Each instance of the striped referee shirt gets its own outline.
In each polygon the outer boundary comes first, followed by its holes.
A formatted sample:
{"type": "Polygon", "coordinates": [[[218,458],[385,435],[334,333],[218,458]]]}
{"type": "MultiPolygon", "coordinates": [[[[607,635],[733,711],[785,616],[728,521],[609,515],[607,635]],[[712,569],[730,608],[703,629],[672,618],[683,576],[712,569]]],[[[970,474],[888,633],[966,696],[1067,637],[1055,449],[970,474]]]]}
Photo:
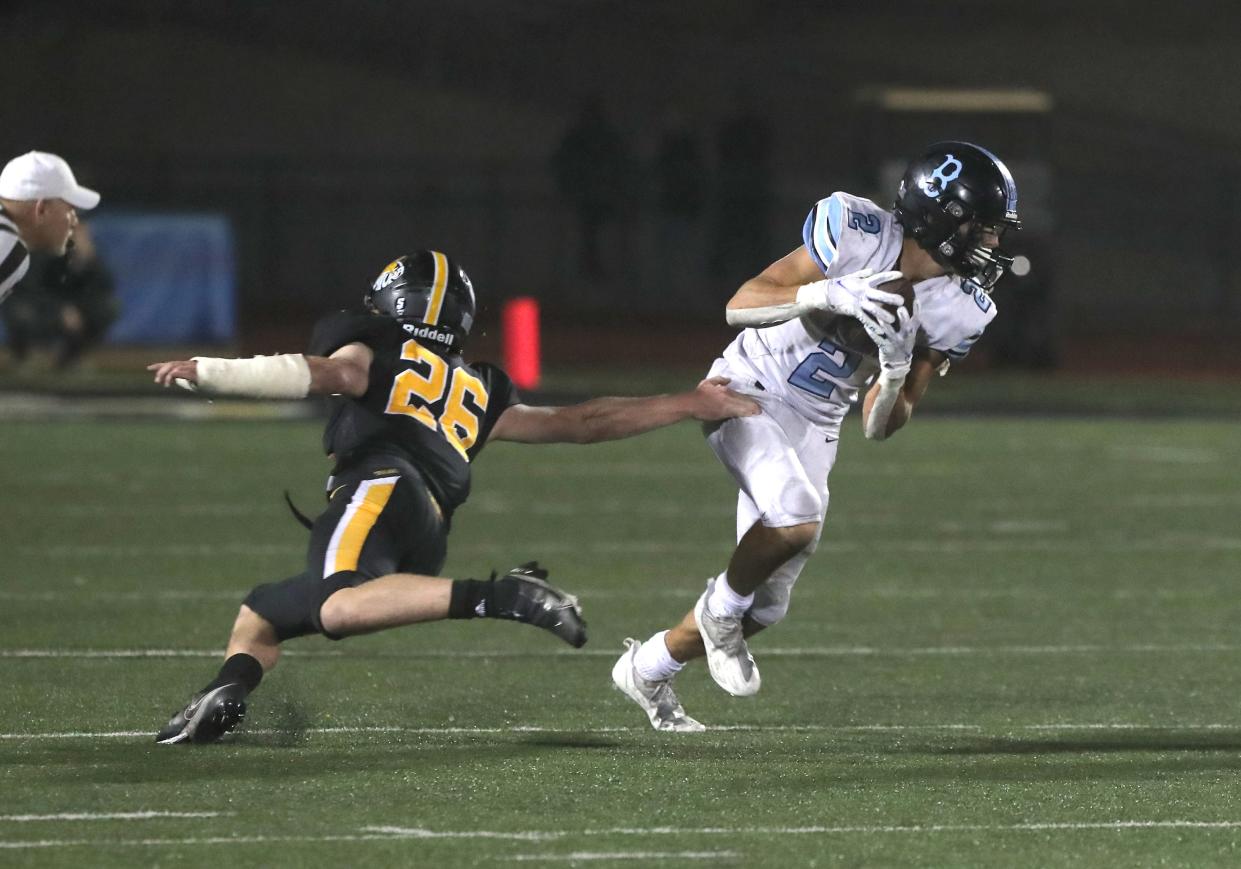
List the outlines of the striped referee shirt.
{"type": "Polygon", "coordinates": [[[19,237],[17,227],[0,205],[0,304],[27,272],[29,265],[29,257],[27,249],[19,237]]]}

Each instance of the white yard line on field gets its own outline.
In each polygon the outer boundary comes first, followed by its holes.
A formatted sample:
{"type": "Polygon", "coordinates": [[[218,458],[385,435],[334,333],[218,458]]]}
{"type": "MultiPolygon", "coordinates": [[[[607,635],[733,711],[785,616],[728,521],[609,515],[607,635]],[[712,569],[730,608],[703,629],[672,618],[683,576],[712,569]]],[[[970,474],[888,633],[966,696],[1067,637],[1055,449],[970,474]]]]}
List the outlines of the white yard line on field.
{"type": "Polygon", "coordinates": [[[57,840],[51,839],[20,841],[0,841],[0,849],[24,849],[78,847],[100,848],[113,846],[134,847],[174,847],[192,845],[226,845],[280,843],[341,842],[355,842],[379,840],[386,841],[401,838],[387,835],[344,835],[303,836],[262,836],[163,838],[123,839],[99,839],[57,840]]]}
{"type": "Polygon", "coordinates": [[[284,512],[283,505],[274,503],[237,502],[193,503],[169,503],[153,504],[149,498],[139,504],[93,503],[63,504],[51,502],[23,506],[23,512],[50,513],[58,517],[92,518],[97,517],[129,516],[150,517],[154,515],[205,516],[278,515],[284,512]]]}
{"type": "Polygon", "coordinates": [[[738,859],[743,856],[739,851],[689,851],[669,852],[665,851],[601,852],[576,851],[564,854],[547,853],[541,854],[521,854],[501,857],[497,859],[515,862],[575,862],[633,860],[701,860],[738,859]]]}
{"type": "Polygon", "coordinates": [[[1110,508],[1123,507],[1159,509],[1164,510],[1177,508],[1241,506],[1241,493],[1234,492],[1226,493],[1141,493],[1118,499],[1110,502],[1110,508]]]}
{"type": "MultiPolygon", "coordinates": [[[[555,501],[529,503],[503,495],[483,493],[472,496],[469,504],[469,512],[496,515],[515,513],[549,516],[609,515],[614,514],[673,518],[734,516],[735,504],[730,500],[688,505],[667,500],[620,498],[600,499],[594,496],[587,502],[555,501]]],[[[148,499],[138,506],[110,502],[63,504],[23,504],[23,512],[52,513],[61,517],[150,516],[153,509],[162,515],[202,516],[283,515],[285,511],[283,504],[248,501],[227,501],[160,504],[155,508],[148,499]]],[[[1110,508],[1158,509],[1232,506],[1241,505],[1241,494],[1237,493],[1140,493],[1107,502],[1110,508]]],[[[1012,512],[1026,505],[1013,501],[974,502],[976,508],[1012,512]]],[[[1066,524],[1063,520],[1046,520],[1047,530],[1060,531],[1066,524]]],[[[865,524],[892,524],[892,517],[875,517],[865,524]]],[[[836,520],[838,528],[843,520],[857,523],[861,517],[856,513],[836,520]]],[[[318,506],[311,496],[305,499],[308,506],[318,506]]],[[[1036,527],[1044,522],[1034,521],[1036,527]]]]}
{"type": "MultiPolygon", "coordinates": [[[[1241,537],[1203,534],[1179,534],[1171,537],[1135,539],[1070,539],[1060,536],[995,540],[971,538],[885,541],[881,543],[858,540],[826,540],[821,546],[822,551],[867,553],[880,550],[884,553],[950,554],[1045,552],[1061,554],[1099,553],[1241,551],[1241,537]]],[[[180,557],[215,557],[223,554],[239,556],[270,556],[303,554],[304,545],[225,542],[221,543],[75,544],[15,547],[18,555],[59,559],[111,557],[140,558],[154,556],[180,557]]],[[[631,558],[645,556],[727,554],[732,544],[723,537],[715,541],[669,541],[647,540],[617,541],[525,541],[521,550],[536,553],[545,558],[551,555],[619,555],[631,558]]],[[[512,555],[515,547],[509,543],[469,541],[454,545],[457,553],[512,555]]],[[[1026,533],[1016,526],[1004,530],[1008,534],[1026,533]]]]}
{"type": "Polygon", "coordinates": [[[67,591],[0,591],[0,600],[38,602],[61,601],[84,603],[85,602],[97,603],[101,601],[130,602],[148,602],[154,600],[228,600],[238,602],[242,601],[247,593],[243,590],[214,591],[200,590],[100,591],[67,591]]]}
{"type": "Polygon", "coordinates": [[[57,558],[67,558],[116,556],[136,559],[149,556],[198,557],[216,557],[220,555],[257,556],[302,554],[305,550],[305,545],[282,544],[235,543],[223,543],[163,544],[59,544],[47,546],[21,546],[15,548],[20,554],[57,558]]]}
{"type": "MultiPolygon", "coordinates": [[[[830,586],[798,588],[798,601],[873,598],[920,605],[922,601],[939,599],[1060,601],[1068,605],[1064,591],[1044,586],[1016,585],[1007,584],[1001,587],[955,586],[948,587],[874,583],[854,586],[830,586]]],[[[248,589],[123,590],[119,591],[91,588],[19,591],[0,589],[0,601],[39,602],[61,602],[91,605],[108,601],[124,603],[157,601],[226,601],[238,603],[246,596],[248,589]]],[[[1221,593],[1217,587],[1179,587],[1162,588],[1134,587],[1076,588],[1074,594],[1117,600],[1131,600],[1145,604],[1151,600],[1196,600],[1206,598],[1217,599],[1221,593]]],[[[657,587],[615,587],[582,589],[579,597],[587,603],[602,600],[628,600],[643,601],[653,599],[683,600],[689,607],[700,591],[694,586],[663,586],[657,587]]]]}
{"type": "MultiPolygon", "coordinates": [[[[773,658],[858,657],[903,657],[1108,654],[1228,653],[1241,651],[1241,644],[1227,643],[1207,644],[1125,644],[1115,645],[1093,644],[1049,645],[891,647],[853,646],[791,647],[757,647],[761,656],[773,658]]],[[[615,658],[620,652],[613,648],[574,650],[557,648],[546,651],[534,651],[462,649],[435,649],[386,652],[382,651],[288,650],[283,655],[310,658],[377,658],[410,659],[431,658],[462,659],[523,658],[615,658]]],[[[223,655],[223,649],[29,649],[0,649],[0,659],[115,659],[148,658],[213,658],[223,655]]]]}
{"type": "MultiPolygon", "coordinates": [[[[1186,830],[1228,830],[1241,828],[1241,820],[1220,821],[1179,819],[1175,820],[1114,820],[1090,822],[1024,822],[1008,824],[927,824],[776,827],[670,827],[505,831],[467,830],[453,831],[408,827],[365,827],[361,834],[302,836],[263,836],[114,839],[50,839],[0,842],[0,849],[26,849],[72,847],[154,847],[221,844],[226,845],[273,843],[308,843],[453,839],[468,841],[483,839],[526,841],[554,841],[566,839],[617,836],[705,836],[874,835],[897,834],[1008,833],[1054,831],[1129,831],[1179,829],[1186,830]]],[[[570,859],[570,855],[530,855],[527,859],[570,859]]],[[[716,852],[713,856],[724,856],[733,852],[716,852]]],[[[637,852],[617,852],[618,856],[637,852]]]]}
{"type": "MultiPolygon", "coordinates": [[[[924,585],[910,586],[880,583],[854,586],[833,585],[798,588],[798,601],[874,598],[918,605],[923,601],[939,599],[1053,601],[1071,605],[1063,590],[1041,586],[1007,584],[1000,587],[959,586],[939,587],[924,585]]],[[[217,601],[242,602],[249,589],[123,590],[119,591],[91,588],[66,589],[59,590],[18,591],[0,589],[0,601],[37,602],[58,602],[93,605],[102,602],[125,603],[159,601],[217,601]]],[[[1139,587],[1075,588],[1073,594],[1120,601],[1131,600],[1145,604],[1152,600],[1180,600],[1219,599],[1220,589],[1208,586],[1151,588],[1139,587]]],[[[610,600],[646,601],[652,599],[683,600],[688,608],[700,591],[694,586],[664,585],[656,588],[642,586],[581,589],[580,598],[589,606],[593,601],[610,600]]]]}
{"type": "MultiPolygon", "coordinates": [[[[504,727],[415,727],[395,726],[342,726],[307,728],[302,733],[311,735],[370,734],[453,735],[540,734],[620,734],[632,732],[645,733],[648,728],[626,726],[583,728],[563,728],[534,725],[516,725],[504,727]]],[[[940,730],[981,730],[978,725],[955,724],[905,725],[775,725],[769,726],[747,725],[722,725],[710,729],[722,732],[768,731],[773,732],[823,731],[838,732],[897,731],[940,730]]],[[[9,741],[63,739],[119,739],[152,737],[152,730],[121,730],[117,731],[69,731],[0,733],[0,739],[9,741]]],[[[256,735],[276,735],[285,732],[277,729],[247,728],[244,733],[256,735]]]]}
{"type": "Polygon", "coordinates": [[[1163,464],[1214,464],[1222,461],[1222,455],[1213,449],[1191,448],[1150,444],[1148,445],[1130,445],[1108,446],[1107,451],[1108,457],[1115,460],[1163,464]]]}
{"type": "MultiPolygon", "coordinates": [[[[964,723],[856,724],[773,724],[722,725],[709,727],[707,732],[724,733],[858,733],[957,732],[968,734],[998,733],[1091,731],[1096,732],[1229,732],[1241,730],[1238,723],[1203,723],[1175,722],[1161,725],[1144,722],[1062,722],[1042,724],[1000,724],[988,725],[964,723]]],[[[525,734],[601,735],[649,732],[644,726],[585,727],[560,727],[536,725],[515,725],[500,727],[418,727],[394,725],[390,726],[351,726],[309,727],[297,732],[306,735],[329,735],[402,734],[422,736],[525,734]]],[[[21,732],[0,733],[1,741],[27,741],[73,739],[109,739],[152,738],[153,730],[21,732]]],[[[279,729],[255,728],[243,731],[249,735],[280,735],[287,732],[279,729]]]]}
{"type": "Polygon", "coordinates": [[[976,832],[1012,832],[1058,830],[1186,829],[1230,829],[1241,828],[1241,821],[1160,820],[1115,820],[1094,822],[1028,822],[1009,824],[918,824],[896,825],[848,825],[788,827],[720,827],[688,828],[668,827],[583,830],[579,835],[793,835],[911,833],[976,832]]]}
{"type": "Polygon", "coordinates": [[[159,811],[137,811],[135,812],[78,812],[47,814],[26,814],[0,815],[0,822],[15,822],[20,823],[50,821],[136,820],[157,819],[191,819],[214,818],[235,814],[231,812],[181,812],[159,811]]]}

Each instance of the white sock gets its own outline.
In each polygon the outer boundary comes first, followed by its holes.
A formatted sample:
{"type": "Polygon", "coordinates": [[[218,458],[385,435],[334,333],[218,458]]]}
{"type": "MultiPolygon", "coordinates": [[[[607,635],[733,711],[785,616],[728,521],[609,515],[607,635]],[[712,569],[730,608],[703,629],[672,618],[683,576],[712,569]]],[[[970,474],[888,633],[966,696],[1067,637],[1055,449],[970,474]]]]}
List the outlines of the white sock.
{"type": "Polygon", "coordinates": [[[753,593],[743,596],[736,593],[728,583],[726,573],[721,573],[715,580],[712,591],[707,600],[707,607],[711,614],[720,618],[739,618],[749,610],[753,603],[754,597],[753,593]]]}
{"type": "Polygon", "coordinates": [[[635,668],[639,676],[648,681],[663,681],[675,675],[683,668],[684,664],[675,660],[669,652],[665,641],[666,631],[661,631],[642,644],[635,656],[634,661],[635,668]]]}

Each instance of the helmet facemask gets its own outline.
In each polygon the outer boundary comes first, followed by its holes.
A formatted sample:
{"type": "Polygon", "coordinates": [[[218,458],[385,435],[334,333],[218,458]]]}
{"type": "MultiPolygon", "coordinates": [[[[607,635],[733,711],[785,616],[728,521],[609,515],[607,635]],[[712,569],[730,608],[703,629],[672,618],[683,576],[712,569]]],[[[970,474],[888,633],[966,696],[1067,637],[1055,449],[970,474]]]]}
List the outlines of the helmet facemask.
{"type": "MultiPolygon", "coordinates": [[[[951,273],[970,281],[989,293],[1011,266],[1014,258],[1002,252],[1000,246],[1007,229],[1020,229],[1020,221],[990,224],[977,221],[968,221],[959,225],[953,235],[928,250],[934,260],[951,273]],[[989,237],[994,237],[996,242],[993,246],[986,243],[989,237]]],[[[950,202],[946,208],[950,213],[961,208],[958,202],[950,202]]]]}

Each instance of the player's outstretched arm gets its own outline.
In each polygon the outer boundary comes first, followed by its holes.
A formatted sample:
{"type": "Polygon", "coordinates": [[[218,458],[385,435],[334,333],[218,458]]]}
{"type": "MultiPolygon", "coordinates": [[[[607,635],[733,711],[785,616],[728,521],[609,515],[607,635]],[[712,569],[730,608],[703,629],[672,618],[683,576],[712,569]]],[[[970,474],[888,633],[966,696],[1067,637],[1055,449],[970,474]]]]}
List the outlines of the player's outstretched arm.
{"type": "Polygon", "coordinates": [[[329,357],[289,354],[238,359],[203,357],[154,363],[146,367],[154,374],[154,382],[167,387],[175,383],[187,389],[211,395],[224,395],[276,399],[295,399],[315,395],[341,394],[359,397],[367,391],[369,366],[373,357],[372,350],[360,343],[351,343],[337,350],[329,357]]]}
{"type": "Polygon", "coordinates": [[[546,407],[515,405],[501,415],[491,433],[491,439],[531,443],[592,443],[629,437],[689,419],[711,421],[758,414],[761,410],[756,402],[727,388],[728,378],[715,377],[702,381],[695,389],[683,393],[640,397],[604,397],[565,407],[546,407]]]}
{"type": "Polygon", "coordinates": [[[818,310],[848,316],[864,313],[885,323],[892,322],[892,316],[881,305],[900,305],[900,296],[877,289],[880,285],[901,277],[899,272],[882,272],[877,274],[867,269],[836,278],[826,279],[804,245],[770,265],[760,274],[744,283],[726,305],[726,320],[731,326],[742,328],[771,326],[818,310]]]}

